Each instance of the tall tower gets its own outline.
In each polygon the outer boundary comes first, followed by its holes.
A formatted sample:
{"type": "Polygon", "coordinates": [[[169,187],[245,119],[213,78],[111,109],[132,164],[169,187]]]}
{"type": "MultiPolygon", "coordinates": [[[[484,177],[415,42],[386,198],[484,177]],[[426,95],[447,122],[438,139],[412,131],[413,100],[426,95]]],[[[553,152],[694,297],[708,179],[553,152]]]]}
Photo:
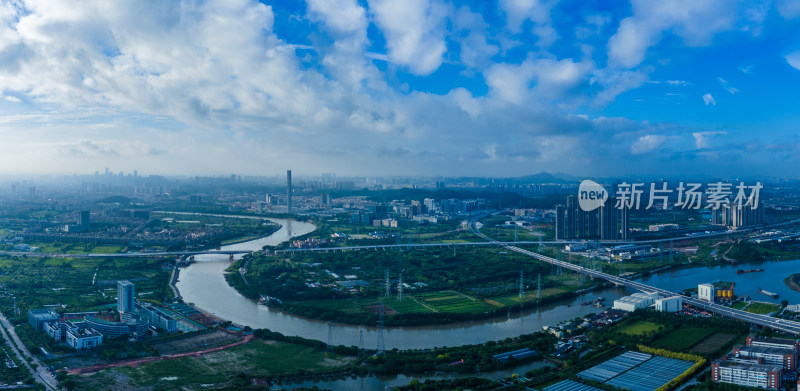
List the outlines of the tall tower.
{"type": "Polygon", "coordinates": [[[292,212],[292,187],[291,170],[287,170],[287,213],[291,214],[292,212]]]}
{"type": "Polygon", "coordinates": [[[385,271],[385,297],[390,297],[391,295],[390,280],[389,275],[389,271],[387,268],[385,271]]]}
{"type": "Polygon", "coordinates": [[[135,288],[134,284],[129,281],[125,280],[126,281],[118,281],[118,311],[121,313],[126,313],[134,311],[135,293],[135,288]]]}
{"type": "Polygon", "coordinates": [[[402,278],[402,272],[399,274],[397,290],[398,292],[398,301],[403,301],[404,295],[403,283],[402,278]]]}
{"type": "Polygon", "coordinates": [[[520,271],[519,290],[519,297],[521,300],[524,296],[524,287],[523,283],[524,283],[523,275],[523,271],[521,269],[520,271]]]}

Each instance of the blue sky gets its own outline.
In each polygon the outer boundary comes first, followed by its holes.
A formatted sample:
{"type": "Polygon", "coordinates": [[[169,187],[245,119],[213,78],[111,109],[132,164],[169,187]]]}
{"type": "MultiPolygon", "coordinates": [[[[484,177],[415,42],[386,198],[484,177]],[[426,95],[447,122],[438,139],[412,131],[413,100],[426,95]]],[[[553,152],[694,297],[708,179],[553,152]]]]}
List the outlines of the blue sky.
{"type": "Polygon", "coordinates": [[[4,0],[0,10],[0,174],[93,172],[105,168],[159,174],[275,174],[290,167],[302,175],[333,171],[340,175],[465,175],[510,176],[546,171],[589,176],[666,176],[699,175],[799,177],[795,168],[800,161],[800,1],[668,0],[657,1],[500,0],[496,1],[388,0],[232,1],[105,1],[4,0]]]}

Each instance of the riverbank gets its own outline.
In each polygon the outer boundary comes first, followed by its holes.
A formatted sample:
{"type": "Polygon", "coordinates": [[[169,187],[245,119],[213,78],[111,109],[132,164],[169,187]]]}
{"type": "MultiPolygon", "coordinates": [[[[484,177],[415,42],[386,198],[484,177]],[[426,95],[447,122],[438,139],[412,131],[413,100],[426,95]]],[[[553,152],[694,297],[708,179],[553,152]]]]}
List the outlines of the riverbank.
{"type": "Polygon", "coordinates": [[[794,291],[800,292],[800,284],[798,284],[798,281],[800,281],[800,273],[790,275],[783,280],[786,286],[794,291]]]}

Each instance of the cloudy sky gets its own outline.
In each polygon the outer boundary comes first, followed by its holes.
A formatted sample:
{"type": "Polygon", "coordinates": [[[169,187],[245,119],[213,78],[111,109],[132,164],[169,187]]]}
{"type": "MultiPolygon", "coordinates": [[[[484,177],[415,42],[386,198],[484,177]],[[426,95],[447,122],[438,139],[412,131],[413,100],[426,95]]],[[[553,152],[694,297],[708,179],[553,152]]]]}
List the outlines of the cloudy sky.
{"type": "Polygon", "coordinates": [[[702,174],[797,176],[800,152],[800,1],[672,0],[541,0],[455,1],[439,0],[131,1],[0,0],[0,174],[91,172],[107,168],[151,174],[273,174],[289,168],[301,173],[510,176],[546,171],[577,175],[702,174]]]}

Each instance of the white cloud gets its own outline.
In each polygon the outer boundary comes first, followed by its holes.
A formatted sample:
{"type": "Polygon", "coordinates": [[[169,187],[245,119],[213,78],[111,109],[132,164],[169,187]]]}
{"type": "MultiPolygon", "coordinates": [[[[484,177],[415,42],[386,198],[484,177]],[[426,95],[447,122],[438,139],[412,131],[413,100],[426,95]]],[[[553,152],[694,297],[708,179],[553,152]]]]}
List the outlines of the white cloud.
{"type": "Polygon", "coordinates": [[[717,136],[726,135],[728,132],[718,131],[708,131],[704,132],[693,132],[692,135],[695,140],[695,147],[698,149],[705,149],[711,147],[710,143],[711,139],[717,136]]]}
{"type": "Polygon", "coordinates": [[[702,46],[710,44],[714,34],[734,28],[737,17],[737,2],[726,0],[695,1],[691,0],[666,0],[654,2],[646,0],[632,0],[633,16],[623,19],[615,35],[610,38],[608,44],[609,64],[629,68],[637,66],[644,61],[648,49],[660,41],[664,32],[668,30],[681,37],[687,45],[702,46]]]}
{"type": "Polygon", "coordinates": [[[389,59],[394,63],[406,67],[413,73],[419,75],[427,75],[435,71],[442,64],[443,56],[447,49],[445,39],[446,28],[445,21],[448,12],[444,5],[435,0],[406,0],[402,1],[386,0],[369,0],[369,10],[374,16],[375,22],[382,32],[386,40],[389,59]]]}
{"type": "Polygon", "coordinates": [[[666,83],[671,85],[682,86],[686,86],[690,84],[689,82],[681,80],[667,80],[666,83]]]}
{"type": "Polygon", "coordinates": [[[706,106],[713,105],[715,106],[716,105],[716,101],[710,93],[707,93],[703,95],[702,98],[706,106]]]}
{"type": "Polygon", "coordinates": [[[534,24],[532,32],[539,38],[537,45],[543,48],[546,48],[553,44],[558,38],[558,34],[552,26],[550,12],[556,1],[551,0],[500,0],[499,5],[506,15],[507,27],[513,33],[519,33],[525,20],[529,20],[534,24]]]}
{"type": "Polygon", "coordinates": [[[637,140],[631,144],[630,150],[632,154],[637,155],[644,154],[655,150],[665,143],[667,141],[667,137],[663,135],[653,135],[651,134],[642,136],[637,140]]]}
{"type": "Polygon", "coordinates": [[[793,19],[800,16],[800,0],[777,0],[777,8],[780,14],[786,19],[793,19]]]}
{"type": "Polygon", "coordinates": [[[723,88],[724,89],[731,94],[736,94],[740,92],[740,90],[730,85],[728,81],[721,77],[718,77],[717,80],[719,83],[723,88]]]}
{"type": "Polygon", "coordinates": [[[469,68],[476,68],[483,69],[491,64],[491,57],[497,54],[500,49],[495,45],[488,42],[487,35],[488,24],[484,20],[481,14],[473,12],[467,6],[463,6],[457,10],[453,23],[455,32],[467,32],[466,36],[457,38],[460,45],[460,49],[459,56],[462,63],[469,68]]]}
{"type": "Polygon", "coordinates": [[[752,70],[756,67],[753,65],[741,65],[743,66],[739,66],[738,69],[739,71],[745,74],[750,74],[754,71],[752,70]]]}
{"type": "Polygon", "coordinates": [[[496,64],[489,68],[484,74],[492,95],[509,102],[520,104],[527,98],[534,97],[552,99],[561,99],[566,97],[582,83],[586,82],[586,75],[594,68],[591,63],[580,62],[576,63],[571,59],[565,59],[561,60],[528,58],[520,65],[508,64],[496,64]]]}
{"type": "Polygon", "coordinates": [[[795,68],[795,69],[800,70],[800,51],[797,51],[786,55],[785,58],[789,65],[790,65],[795,68]]]}

